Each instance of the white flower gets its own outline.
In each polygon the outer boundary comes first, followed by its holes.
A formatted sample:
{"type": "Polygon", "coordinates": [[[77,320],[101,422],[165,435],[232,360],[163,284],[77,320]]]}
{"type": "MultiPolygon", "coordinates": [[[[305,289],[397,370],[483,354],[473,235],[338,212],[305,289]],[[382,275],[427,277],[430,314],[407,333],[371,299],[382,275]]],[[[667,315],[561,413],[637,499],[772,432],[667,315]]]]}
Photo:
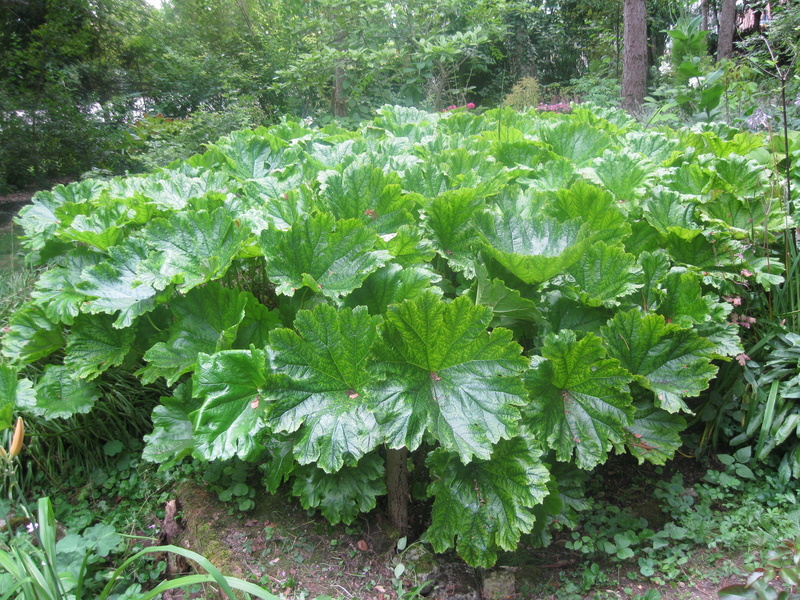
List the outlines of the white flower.
{"type": "Polygon", "coordinates": [[[702,78],[698,77],[693,77],[688,80],[688,86],[694,89],[699,89],[702,83],[702,78]]]}

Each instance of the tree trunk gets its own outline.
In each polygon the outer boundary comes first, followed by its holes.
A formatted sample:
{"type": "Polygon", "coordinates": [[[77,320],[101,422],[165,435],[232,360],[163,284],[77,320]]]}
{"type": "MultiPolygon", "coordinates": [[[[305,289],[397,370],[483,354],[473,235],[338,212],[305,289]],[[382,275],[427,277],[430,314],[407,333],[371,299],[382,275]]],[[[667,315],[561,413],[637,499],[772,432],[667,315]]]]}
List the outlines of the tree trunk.
{"type": "Polygon", "coordinates": [[[392,524],[398,529],[402,536],[408,533],[408,507],[410,495],[408,477],[408,449],[404,447],[400,449],[387,449],[386,466],[386,483],[387,487],[388,515],[392,524]]]}
{"type": "Polygon", "coordinates": [[[721,9],[719,30],[717,52],[717,60],[720,61],[730,58],[733,53],[733,40],[735,31],[736,19],[736,0],[723,0],[721,9]]]}
{"type": "Polygon", "coordinates": [[[700,0],[700,8],[702,20],[701,21],[701,29],[708,32],[709,26],[709,13],[708,0],[700,0]]]}
{"type": "Polygon", "coordinates": [[[331,101],[331,106],[332,112],[335,117],[348,117],[348,99],[344,89],[345,70],[342,66],[337,65],[334,70],[333,87],[331,101]]]}
{"type": "Polygon", "coordinates": [[[623,108],[629,112],[639,112],[646,92],[647,76],[647,31],[646,4],[645,0],[624,0],[623,19],[624,23],[623,42],[622,104],[623,108]]]}

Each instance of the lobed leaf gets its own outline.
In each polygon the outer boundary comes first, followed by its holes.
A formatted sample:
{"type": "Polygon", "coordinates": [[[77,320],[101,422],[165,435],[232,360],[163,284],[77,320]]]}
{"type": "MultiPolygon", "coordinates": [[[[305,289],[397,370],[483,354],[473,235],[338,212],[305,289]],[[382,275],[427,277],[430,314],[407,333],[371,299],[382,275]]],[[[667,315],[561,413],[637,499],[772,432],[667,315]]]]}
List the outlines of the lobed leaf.
{"type": "Polygon", "coordinates": [[[534,359],[525,379],[531,403],[525,410],[525,421],[536,436],[553,448],[559,461],[570,461],[574,456],[577,466],[589,470],[607,459],[608,451],[625,439],[625,428],[633,424],[634,409],[628,386],[633,377],[616,360],[607,358],[601,339],[591,334],[578,341],[574,332],[566,330],[558,334],[548,334],[542,348],[542,359],[534,359]]]}
{"type": "Polygon", "coordinates": [[[619,360],[621,364],[636,377],[636,381],[654,393],[656,397],[656,405],[670,413],[688,409],[682,398],[698,395],[705,388],[718,369],[709,362],[713,343],[700,337],[696,332],[666,322],[663,316],[651,313],[645,314],[636,309],[616,314],[602,330],[609,355],[619,360]]]}
{"type": "Polygon", "coordinates": [[[522,534],[531,531],[536,521],[531,509],[542,502],[548,493],[549,472],[540,460],[541,451],[520,438],[499,441],[489,460],[477,460],[465,465],[460,461],[458,456],[439,448],[426,460],[433,479],[427,492],[435,498],[428,538],[436,553],[441,553],[452,547],[457,537],[456,548],[460,556],[473,567],[491,567],[497,560],[497,548],[514,551],[522,534]]]}
{"type": "Polygon", "coordinates": [[[466,464],[474,457],[489,458],[493,446],[499,439],[513,437],[519,413],[516,407],[524,403],[524,389],[519,378],[527,361],[519,355],[521,349],[511,338],[511,332],[503,329],[485,331],[492,314],[488,307],[474,306],[466,296],[449,303],[443,301],[430,291],[417,298],[388,308],[375,353],[386,374],[386,380],[377,384],[374,391],[378,398],[379,423],[385,430],[389,446],[394,448],[407,447],[412,451],[419,446],[427,430],[449,451],[456,452],[466,464]]]}

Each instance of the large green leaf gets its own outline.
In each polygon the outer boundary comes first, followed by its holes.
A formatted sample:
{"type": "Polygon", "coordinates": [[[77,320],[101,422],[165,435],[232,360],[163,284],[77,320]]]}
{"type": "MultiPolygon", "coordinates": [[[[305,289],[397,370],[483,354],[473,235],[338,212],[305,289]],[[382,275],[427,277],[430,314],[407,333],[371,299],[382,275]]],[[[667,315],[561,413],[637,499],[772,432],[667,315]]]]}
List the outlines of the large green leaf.
{"type": "Polygon", "coordinates": [[[610,193],[596,186],[584,181],[578,181],[569,188],[557,190],[557,200],[548,203],[545,207],[546,212],[561,221],[567,221],[571,219],[581,219],[592,233],[594,239],[602,240],[610,244],[618,242],[630,235],[631,227],[619,204],[610,193]]]}
{"type": "Polygon", "coordinates": [[[600,183],[614,195],[616,199],[630,202],[642,196],[646,185],[655,170],[655,166],[651,162],[629,152],[616,150],[606,150],[601,157],[594,160],[591,168],[586,169],[588,177],[600,183]]]}
{"type": "Polygon", "coordinates": [[[471,566],[491,567],[496,561],[498,548],[514,551],[521,536],[533,529],[535,518],[530,509],[543,501],[548,492],[549,471],[540,461],[540,451],[520,438],[498,442],[489,460],[478,460],[466,465],[459,460],[458,456],[439,449],[430,455],[427,462],[433,478],[427,492],[435,498],[428,538],[435,551],[441,553],[452,547],[457,537],[456,548],[460,556],[471,566]]]}
{"type": "Polygon", "coordinates": [[[639,278],[641,272],[633,255],[625,253],[621,247],[607,245],[601,241],[589,247],[583,255],[568,271],[574,282],[570,287],[572,294],[582,302],[590,306],[598,306],[602,305],[613,306],[618,304],[617,298],[631,293],[640,287],[639,278]]]}
{"type": "Polygon", "coordinates": [[[634,410],[628,386],[633,377],[615,359],[608,359],[601,340],[591,333],[579,341],[574,332],[567,330],[560,333],[547,335],[542,348],[542,359],[534,359],[531,368],[525,376],[531,402],[526,409],[526,422],[534,434],[554,449],[558,460],[569,461],[574,455],[576,464],[581,468],[590,469],[607,459],[608,451],[625,439],[625,428],[633,423],[634,410]]]}
{"type": "Polygon", "coordinates": [[[221,207],[211,212],[205,210],[174,212],[166,219],[155,219],[143,232],[154,254],[141,263],[138,270],[138,282],[149,285],[160,291],[173,282],[184,293],[196,286],[224,275],[231,263],[250,234],[249,230],[238,223],[228,209],[221,207]]]}
{"type": "Polygon", "coordinates": [[[370,316],[365,307],[338,310],[328,305],[320,305],[312,311],[299,311],[295,320],[295,330],[279,329],[270,333],[270,345],[274,352],[273,363],[276,369],[289,377],[274,377],[268,382],[270,403],[267,413],[274,429],[291,433],[299,429],[294,441],[294,451],[297,461],[302,464],[314,463],[328,473],[338,471],[345,463],[354,464],[384,440],[371,409],[375,400],[369,388],[376,376],[371,349],[377,337],[377,324],[380,318],[370,316]]]}
{"type": "Polygon", "coordinates": [[[473,189],[466,188],[446,192],[425,203],[425,228],[430,231],[430,237],[437,252],[444,257],[458,270],[470,269],[473,265],[479,240],[472,217],[486,205],[473,189]]]}
{"type": "Polygon", "coordinates": [[[101,313],[113,314],[119,312],[114,324],[118,329],[130,326],[137,317],[154,309],[158,299],[158,293],[152,286],[138,283],[138,267],[148,254],[145,241],[139,238],[130,238],[123,244],[109,249],[110,260],[84,270],[82,281],[77,287],[86,294],[94,297],[84,305],[83,310],[92,314],[101,313]]]}
{"type": "Polygon", "coordinates": [[[417,265],[421,264],[428,265],[436,254],[432,243],[425,235],[424,231],[415,227],[404,225],[397,229],[395,233],[382,235],[376,244],[376,248],[386,250],[393,258],[393,262],[403,266],[417,265]]]}
{"type": "MultiPolygon", "coordinates": [[[[671,322],[687,327],[691,327],[695,324],[710,320],[714,313],[715,297],[710,294],[704,296],[702,292],[700,275],[695,272],[676,267],[663,278],[661,285],[664,289],[664,297],[657,311],[671,322]]],[[[722,315],[722,320],[726,319],[722,315]]]]}
{"type": "Polygon", "coordinates": [[[786,215],[780,204],[776,203],[765,197],[756,199],[744,199],[733,193],[724,192],[715,196],[713,200],[702,205],[698,209],[705,221],[715,227],[721,228],[733,234],[737,239],[746,238],[751,239],[779,231],[784,227],[786,215]]]}
{"type": "Polygon", "coordinates": [[[336,221],[332,215],[324,213],[295,224],[286,232],[271,228],[262,232],[260,242],[267,264],[267,273],[276,286],[277,293],[293,296],[296,290],[305,286],[330,298],[337,298],[350,292],[361,285],[368,275],[382,266],[391,257],[387,251],[374,249],[377,235],[357,219],[336,221]]]}
{"type": "Polygon", "coordinates": [[[656,405],[671,413],[688,409],[682,398],[695,396],[707,387],[717,368],[709,362],[715,344],[701,337],[691,329],[684,329],[676,324],[666,323],[664,317],[653,313],[645,314],[636,309],[617,314],[602,331],[609,355],[619,360],[622,365],[635,376],[638,383],[653,391],[656,397],[656,405]]]}
{"type": "Polygon", "coordinates": [[[191,384],[179,384],[173,393],[173,397],[160,397],[161,404],[155,407],[152,414],[153,430],[150,434],[144,436],[145,446],[141,455],[145,460],[163,465],[175,464],[185,457],[191,454],[194,447],[193,432],[193,426],[189,414],[199,406],[199,401],[191,397],[191,384]]]}
{"type": "Polygon", "coordinates": [[[105,203],[100,206],[84,206],[85,214],[78,214],[73,218],[68,226],[60,228],[57,235],[62,240],[84,243],[104,251],[110,247],[117,244],[124,234],[123,227],[130,221],[134,214],[126,205],[121,203],[105,203]]]}
{"type": "Polygon", "coordinates": [[[395,173],[384,174],[383,169],[363,161],[357,161],[347,166],[342,172],[334,170],[323,171],[318,176],[320,183],[319,205],[321,209],[331,213],[338,219],[359,219],[366,223],[373,222],[377,231],[384,231],[388,225],[404,219],[404,213],[414,205],[411,201],[403,199],[399,176],[395,173]]]}
{"type": "Polygon", "coordinates": [[[276,137],[265,133],[261,135],[252,131],[235,131],[211,147],[220,151],[226,159],[225,169],[236,177],[244,179],[257,179],[268,175],[284,165],[283,150],[288,144],[276,137]]]}
{"type": "Polygon", "coordinates": [[[18,371],[9,365],[0,363],[0,431],[11,426],[13,413],[17,406],[30,405],[35,404],[35,395],[32,384],[27,378],[20,378],[18,371]]]}
{"type": "Polygon", "coordinates": [[[362,513],[369,512],[377,505],[377,496],[387,493],[384,481],[384,467],[381,457],[375,454],[366,455],[356,466],[346,466],[334,474],[327,474],[321,469],[309,465],[296,470],[291,493],[299,498],[304,509],[317,509],[332,524],[342,523],[350,524],[362,513]]]}
{"type": "Polygon", "coordinates": [[[144,353],[144,359],[148,364],[137,372],[144,383],[150,383],[163,376],[170,386],[184,374],[193,371],[200,353],[211,353],[231,348],[237,336],[238,327],[244,318],[246,305],[250,296],[247,292],[238,292],[214,282],[200,288],[195,288],[185,296],[178,296],[170,304],[175,320],[170,327],[168,341],[156,343],[144,353]]]}
{"type": "Polygon", "coordinates": [[[499,279],[489,280],[485,269],[477,269],[477,281],[471,290],[471,294],[476,304],[487,306],[492,309],[495,320],[502,320],[506,319],[528,321],[535,321],[541,317],[540,311],[532,300],[523,297],[519,291],[508,287],[499,279]]]}
{"type": "Polygon", "coordinates": [[[636,412],[633,425],[628,428],[629,435],[626,441],[626,445],[631,453],[638,458],[640,464],[646,460],[654,464],[663,465],[672,458],[675,452],[683,443],[680,434],[686,427],[686,421],[679,415],[669,413],[654,406],[649,402],[638,402],[636,406],[636,412]]]}
{"type": "Polygon", "coordinates": [[[2,354],[15,362],[33,362],[49,355],[63,347],[64,339],[61,329],[46,317],[43,309],[29,301],[10,317],[8,326],[2,340],[2,354]]]}
{"type": "Polygon", "coordinates": [[[194,427],[195,454],[207,460],[224,460],[237,455],[245,460],[263,447],[259,435],[265,427],[263,417],[268,397],[264,391],[267,374],[266,353],[262,350],[252,348],[248,350],[225,350],[212,355],[202,354],[198,357],[197,366],[192,379],[193,395],[201,401],[200,407],[190,414],[194,427]]]}
{"type": "Polygon", "coordinates": [[[683,239],[690,240],[701,232],[701,227],[694,218],[696,207],[695,203],[678,193],[658,186],[644,204],[644,215],[647,221],[657,230],[662,233],[674,232],[683,239]]]}
{"type": "Polygon", "coordinates": [[[426,431],[431,432],[443,447],[458,454],[466,464],[473,456],[488,458],[495,443],[501,438],[514,436],[519,413],[516,407],[524,402],[524,390],[519,376],[528,362],[520,355],[521,348],[512,340],[510,331],[498,328],[488,334],[486,328],[491,318],[490,308],[474,306],[468,298],[460,297],[448,304],[429,291],[417,299],[389,306],[375,352],[386,370],[387,379],[378,386],[380,421],[385,430],[390,447],[417,449],[426,431]]]}
{"type": "Polygon", "coordinates": [[[542,131],[542,139],[551,146],[555,153],[569,159],[578,167],[584,166],[601,153],[611,142],[611,138],[607,133],[585,123],[562,121],[558,121],[550,128],[542,131]]]}
{"type": "Polygon", "coordinates": [[[74,378],[71,369],[65,366],[57,365],[50,365],[45,368],[43,376],[35,386],[35,397],[26,398],[19,406],[47,419],[66,418],[78,413],[87,413],[92,409],[95,403],[101,396],[99,388],[93,383],[88,381],[74,378]]]}
{"type": "Polygon", "coordinates": [[[121,365],[130,350],[136,336],[134,328],[118,329],[113,327],[113,317],[103,314],[95,316],[81,315],[76,318],[68,336],[64,364],[73,371],[73,377],[92,380],[110,368],[121,365]]]}
{"type": "Polygon", "coordinates": [[[349,295],[345,300],[345,304],[349,306],[363,305],[367,307],[371,314],[383,314],[389,305],[396,304],[408,299],[414,299],[428,289],[438,293],[441,289],[431,286],[432,282],[437,282],[441,278],[430,270],[421,266],[411,266],[404,268],[395,263],[389,263],[368,277],[362,286],[349,295]]]}
{"type": "Polygon", "coordinates": [[[78,288],[82,278],[83,271],[95,265],[102,259],[101,255],[82,247],[78,247],[65,256],[59,265],[43,273],[36,283],[36,289],[30,294],[36,303],[43,307],[46,317],[54,322],[60,322],[71,325],[74,319],[79,313],[82,305],[86,300],[86,294],[78,288]]]}
{"type": "Polygon", "coordinates": [[[586,246],[586,239],[579,220],[561,222],[533,211],[526,213],[519,209],[519,204],[512,209],[507,207],[501,212],[485,213],[478,215],[477,221],[479,230],[483,237],[485,250],[502,265],[525,283],[540,283],[553,278],[579,260],[586,246]]]}

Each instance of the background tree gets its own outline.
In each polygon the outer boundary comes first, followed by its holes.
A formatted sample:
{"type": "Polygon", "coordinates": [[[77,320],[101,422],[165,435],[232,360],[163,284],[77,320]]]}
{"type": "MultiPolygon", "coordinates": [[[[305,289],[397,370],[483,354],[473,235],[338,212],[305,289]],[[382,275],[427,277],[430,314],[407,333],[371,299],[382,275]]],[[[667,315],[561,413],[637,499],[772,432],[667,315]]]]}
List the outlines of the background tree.
{"type": "Polygon", "coordinates": [[[622,103],[624,108],[631,112],[638,112],[642,104],[646,92],[648,63],[647,58],[647,16],[645,0],[624,0],[624,48],[622,82],[622,103]]]}
{"type": "Polygon", "coordinates": [[[720,61],[730,58],[733,53],[733,41],[735,32],[736,20],[736,0],[722,0],[722,4],[720,14],[717,53],[717,60],[720,61]]]}

